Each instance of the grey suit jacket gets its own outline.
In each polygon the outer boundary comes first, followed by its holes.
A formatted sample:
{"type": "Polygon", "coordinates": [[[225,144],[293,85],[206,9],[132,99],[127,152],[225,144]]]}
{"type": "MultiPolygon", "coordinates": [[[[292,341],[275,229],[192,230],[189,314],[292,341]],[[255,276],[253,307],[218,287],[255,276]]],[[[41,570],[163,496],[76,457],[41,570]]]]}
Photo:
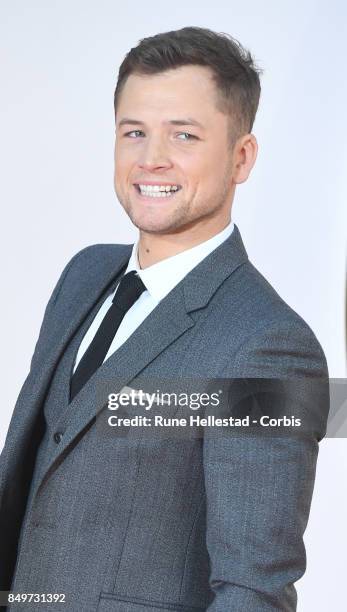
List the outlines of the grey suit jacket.
{"type": "MultiPolygon", "coordinates": [[[[45,465],[27,513],[29,524],[40,505],[50,509],[50,523],[42,526],[42,575],[31,575],[31,590],[40,588],[47,592],[58,585],[71,596],[65,609],[107,612],[153,612],[157,610],[227,612],[295,611],[296,605],[295,583],[306,571],[303,535],[309,515],[319,441],[324,436],[329,405],[327,393],[311,394],[314,425],[302,435],[249,435],[245,433],[228,434],[212,427],[201,436],[150,436],[129,430],[125,435],[95,438],[97,411],[104,407],[109,393],[118,393],[124,386],[145,390],[157,380],[182,381],[187,378],[201,382],[245,380],[250,384],[265,378],[327,381],[327,366],[323,350],[309,326],[289,307],[249,261],[237,225],[232,235],[188,274],[153,311],[123,345],[101,366],[71,403],[68,427],[45,465]],[[81,463],[78,453],[87,435],[90,455],[86,452],[81,463]],[[64,494],[59,497],[59,515],[55,516],[56,498],[64,482],[64,494]]],[[[0,461],[0,590],[10,590],[31,470],[42,432],[36,425],[53,371],[72,337],[106,287],[110,285],[130,257],[131,245],[91,245],[74,256],[63,272],[48,303],[28,375],[18,398],[0,461]]],[[[25,610],[47,609],[42,605],[25,610]]]]}

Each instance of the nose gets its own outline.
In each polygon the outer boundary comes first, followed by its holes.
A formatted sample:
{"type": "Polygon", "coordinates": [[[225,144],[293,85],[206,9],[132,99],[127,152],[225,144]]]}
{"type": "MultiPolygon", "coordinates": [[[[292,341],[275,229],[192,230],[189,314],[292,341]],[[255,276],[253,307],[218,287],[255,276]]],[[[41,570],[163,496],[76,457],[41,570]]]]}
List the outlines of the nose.
{"type": "Polygon", "coordinates": [[[165,169],[172,167],[172,161],[170,160],[169,153],[162,139],[151,137],[153,138],[148,138],[141,149],[140,157],[138,161],[138,164],[140,168],[150,172],[165,169]]]}

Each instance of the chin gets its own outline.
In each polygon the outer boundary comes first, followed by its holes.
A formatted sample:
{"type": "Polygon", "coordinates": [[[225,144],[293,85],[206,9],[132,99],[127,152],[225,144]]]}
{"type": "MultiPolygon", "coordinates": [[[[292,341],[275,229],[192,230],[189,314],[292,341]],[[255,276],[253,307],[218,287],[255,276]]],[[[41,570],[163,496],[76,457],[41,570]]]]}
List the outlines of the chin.
{"type": "Polygon", "coordinates": [[[168,233],[174,229],[172,223],[165,221],[160,222],[159,220],[153,220],[151,221],[142,219],[138,219],[134,218],[136,219],[132,219],[133,224],[140,230],[144,232],[151,233],[168,233]]]}
{"type": "Polygon", "coordinates": [[[169,210],[165,210],[155,206],[154,208],[145,210],[143,207],[139,207],[136,202],[132,202],[130,199],[123,199],[122,206],[131,221],[139,230],[150,233],[171,233],[184,227],[189,222],[187,206],[169,210]]]}
{"type": "Polygon", "coordinates": [[[166,214],[164,215],[160,215],[158,210],[148,211],[138,210],[137,207],[130,207],[126,212],[132,222],[139,230],[152,233],[170,231],[170,230],[174,224],[173,222],[172,215],[170,217],[166,214]]]}

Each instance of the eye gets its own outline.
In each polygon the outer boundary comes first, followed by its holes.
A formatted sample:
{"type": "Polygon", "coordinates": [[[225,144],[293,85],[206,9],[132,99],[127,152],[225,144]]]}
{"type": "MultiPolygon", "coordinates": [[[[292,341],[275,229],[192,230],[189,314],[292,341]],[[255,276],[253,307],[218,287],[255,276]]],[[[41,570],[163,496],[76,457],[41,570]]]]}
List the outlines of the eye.
{"type": "Polygon", "coordinates": [[[194,135],[187,132],[181,132],[177,134],[177,135],[179,139],[184,140],[198,139],[197,136],[194,135]],[[182,136],[185,138],[180,138],[180,136],[182,136]]]}
{"type": "Polygon", "coordinates": [[[143,134],[144,133],[140,130],[133,130],[124,134],[125,137],[133,138],[137,138],[138,133],[139,134],[143,134]],[[136,134],[135,136],[133,135],[136,134]]]}

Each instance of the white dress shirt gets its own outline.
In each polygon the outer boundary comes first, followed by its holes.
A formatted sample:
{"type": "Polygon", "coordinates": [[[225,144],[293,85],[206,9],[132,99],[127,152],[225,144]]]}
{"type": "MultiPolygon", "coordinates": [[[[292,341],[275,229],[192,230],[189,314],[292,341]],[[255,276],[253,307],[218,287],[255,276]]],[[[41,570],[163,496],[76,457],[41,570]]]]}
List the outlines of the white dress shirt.
{"type": "MultiPolygon", "coordinates": [[[[160,261],[144,269],[140,269],[138,258],[138,241],[134,244],[125,274],[133,270],[137,271],[146,289],[124,316],[104,360],[108,359],[129,337],[159,303],[189,272],[231,235],[234,225],[231,220],[226,228],[211,238],[189,249],[160,261]]],[[[107,311],[110,307],[118,286],[115,291],[105,300],[81,342],[75,361],[74,370],[93,339],[107,311]]]]}

